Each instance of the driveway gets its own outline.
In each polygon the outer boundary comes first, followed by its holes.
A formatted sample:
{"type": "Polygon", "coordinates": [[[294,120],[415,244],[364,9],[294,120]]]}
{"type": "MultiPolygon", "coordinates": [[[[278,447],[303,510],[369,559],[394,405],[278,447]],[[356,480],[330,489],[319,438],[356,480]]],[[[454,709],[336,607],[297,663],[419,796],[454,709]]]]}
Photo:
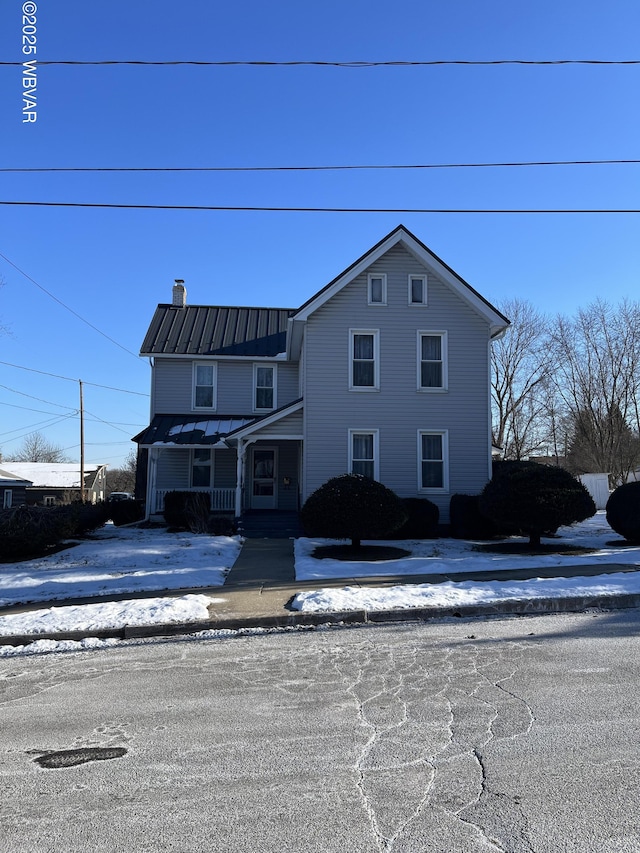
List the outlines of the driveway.
{"type": "Polygon", "coordinates": [[[2,783],[0,851],[115,851],[299,851],[349,853],[428,851],[542,853],[636,853],[640,851],[639,802],[640,611],[342,628],[227,638],[161,640],[92,652],[0,660],[2,783]]]}

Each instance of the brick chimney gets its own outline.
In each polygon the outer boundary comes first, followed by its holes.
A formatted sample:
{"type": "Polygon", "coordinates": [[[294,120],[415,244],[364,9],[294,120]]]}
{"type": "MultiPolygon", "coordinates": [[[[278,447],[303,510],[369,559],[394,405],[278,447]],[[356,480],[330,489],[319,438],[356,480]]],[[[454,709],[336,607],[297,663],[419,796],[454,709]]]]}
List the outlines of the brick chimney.
{"type": "Polygon", "coordinates": [[[184,285],[184,280],[176,279],[172,289],[172,305],[176,307],[186,307],[186,289],[184,285]]]}

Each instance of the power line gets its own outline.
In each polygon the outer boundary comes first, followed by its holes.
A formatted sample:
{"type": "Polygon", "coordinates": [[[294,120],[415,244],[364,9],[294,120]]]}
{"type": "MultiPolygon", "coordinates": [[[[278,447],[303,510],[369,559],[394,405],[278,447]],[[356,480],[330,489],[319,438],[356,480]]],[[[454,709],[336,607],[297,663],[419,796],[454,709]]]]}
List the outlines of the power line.
{"type": "MultiPolygon", "coordinates": [[[[79,410],[75,407],[71,407],[62,405],[55,402],[46,400],[9,387],[5,385],[0,385],[0,387],[11,392],[43,403],[76,412],[79,410]]],[[[12,405],[10,404],[4,404],[7,405],[12,405]]]]}
{"type": "Polygon", "coordinates": [[[112,338],[83,317],[44,287],[37,282],[8,258],[0,252],[0,256],[26,278],[42,291],[77,318],[113,344],[134,357],[138,362],[140,357],[112,338]]]}
{"type": "MultiPolygon", "coordinates": [[[[76,383],[80,380],[76,378],[72,378],[44,371],[23,366],[18,365],[4,361],[0,361],[0,364],[22,370],[76,383]]],[[[83,380],[84,384],[91,386],[124,393],[146,397],[150,396],[145,393],[128,390],[86,381],[83,380]]]]}
{"type": "MultiPolygon", "coordinates": [[[[239,66],[256,67],[325,67],[359,69],[381,67],[423,67],[446,66],[495,66],[506,65],[539,66],[582,65],[611,66],[638,65],[640,60],[555,59],[551,60],[500,59],[502,60],[429,60],[407,61],[396,60],[376,61],[343,61],[311,60],[275,61],[261,60],[220,60],[216,61],[192,60],[29,60],[38,66],[116,66],[120,65],[135,66],[194,66],[227,67],[239,66]]],[[[1,61],[0,66],[22,66],[24,62],[1,61]]]]}
{"type": "Polygon", "coordinates": [[[21,435],[10,439],[6,439],[6,441],[13,442],[31,434],[36,431],[35,427],[49,428],[72,418],[75,415],[66,415],[62,416],[56,415],[53,419],[49,419],[32,425],[28,427],[22,427],[0,433],[0,436],[6,436],[25,429],[28,431],[21,435]]]}
{"type": "Polygon", "coordinates": [[[0,167],[0,173],[94,173],[133,172],[137,173],[152,172],[293,172],[380,170],[420,170],[470,168],[529,167],[591,165],[607,165],[640,164],[640,159],[595,159],[590,160],[559,160],[537,161],[489,162],[415,164],[357,164],[278,166],[215,166],[193,167],[0,167]]]}
{"type": "Polygon", "coordinates": [[[628,208],[603,208],[599,209],[575,208],[537,208],[533,209],[519,208],[364,208],[273,206],[175,205],[107,203],[22,201],[0,201],[0,205],[9,206],[28,206],[105,209],[154,210],[178,210],[232,212],[298,212],[321,213],[446,214],[635,214],[640,213],[640,209],[628,208]]]}

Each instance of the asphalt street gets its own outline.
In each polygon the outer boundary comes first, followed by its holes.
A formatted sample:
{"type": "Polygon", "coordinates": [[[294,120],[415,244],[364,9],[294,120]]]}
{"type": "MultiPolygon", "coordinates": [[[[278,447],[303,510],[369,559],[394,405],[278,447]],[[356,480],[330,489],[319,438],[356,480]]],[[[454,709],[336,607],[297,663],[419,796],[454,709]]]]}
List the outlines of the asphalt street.
{"type": "Polygon", "coordinates": [[[408,851],[543,853],[640,853],[640,610],[350,627],[204,639],[176,638],[133,643],[100,651],[9,658],[0,661],[0,849],[3,853],[117,851],[223,851],[227,853],[408,851]]]}

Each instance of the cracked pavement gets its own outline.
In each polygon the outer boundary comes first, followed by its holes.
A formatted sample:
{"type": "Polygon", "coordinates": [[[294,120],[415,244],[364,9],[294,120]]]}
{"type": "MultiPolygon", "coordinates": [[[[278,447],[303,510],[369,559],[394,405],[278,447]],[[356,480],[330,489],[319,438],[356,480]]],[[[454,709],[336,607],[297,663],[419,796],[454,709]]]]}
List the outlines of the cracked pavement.
{"type": "Polygon", "coordinates": [[[640,852],[640,823],[636,817],[640,783],[639,718],[640,611],[342,628],[205,639],[182,638],[131,643],[102,651],[6,659],[0,662],[1,765],[0,852],[8,851],[223,851],[315,851],[479,853],[640,852]],[[114,758],[49,769],[37,765],[38,756],[65,750],[105,751],[114,758]]]}

